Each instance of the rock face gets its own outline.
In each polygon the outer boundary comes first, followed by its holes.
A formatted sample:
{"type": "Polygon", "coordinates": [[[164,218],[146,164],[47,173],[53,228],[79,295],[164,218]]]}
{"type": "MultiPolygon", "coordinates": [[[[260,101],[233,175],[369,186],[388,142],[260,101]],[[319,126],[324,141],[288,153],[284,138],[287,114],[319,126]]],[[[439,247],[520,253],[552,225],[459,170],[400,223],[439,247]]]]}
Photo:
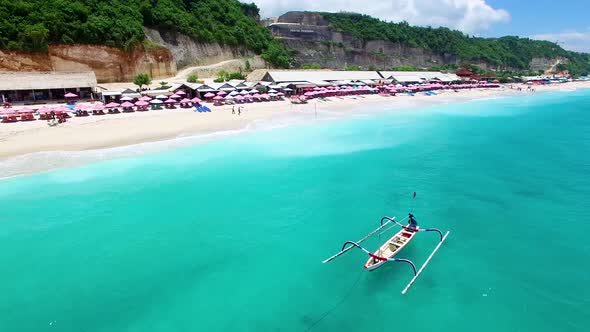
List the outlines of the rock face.
{"type": "MultiPolygon", "coordinates": [[[[177,75],[177,68],[187,67],[191,65],[200,66],[205,66],[230,60],[248,58],[252,68],[264,68],[265,62],[244,48],[229,47],[214,43],[200,43],[187,36],[173,32],[159,31],[146,28],[145,32],[148,39],[159,47],[147,47],[139,45],[129,53],[116,48],[96,45],[51,45],[47,53],[34,53],[6,50],[0,50],[0,71],[94,71],[98,82],[113,82],[130,81],[139,73],[149,73],[152,79],[167,78],[177,75]]],[[[220,69],[216,68],[203,68],[203,75],[209,74],[220,69]]]]}
{"type": "Polygon", "coordinates": [[[164,48],[146,49],[140,45],[130,52],[125,52],[119,49],[104,46],[90,45],[51,45],[47,53],[34,53],[0,50],[0,71],[54,71],[61,72],[94,71],[99,82],[131,81],[137,73],[149,73],[152,78],[156,78],[173,76],[176,72],[176,64],[170,51],[164,48]]]}
{"type": "MultiPolygon", "coordinates": [[[[329,26],[329,22],[320,14],[308,12],[289,12],[278,18],[277,23],[269,26],[272,35],[282,40],[285,46],[293,52],[295,60],[295,67],[304,64],[320,64],[323,68],[342,69],[347,65],[357,65],[366,68],[372,65],[378,68],[384,68],[388,69],[395,66],[409,65],[419,68],[429,68],[436,65],[451,64],[460,65],[460,59],[454,54],[437,53],[420,48],[416,48],[403,44],[383,40],[364,42],[350,34],[338,31],[329,26]]],[[[535,58],[531,63],[531,70],[544,70],[550,67],[557,59],[551,59],[535,58]]],[[[492,69],[487,63],[480,63],[481,68],[492,69]]]]}
{"type": "Polygon", "coordinates": [[[170,51],[175,61],[178,68],[186,67],[192,65],[201,66],[213,64],[229,60],[255,56],[254,54],[245,48],[240,48],[225,46],[215,43],[203,43],[196,41],[185,35],[169,31],[160,31],[148,28],[144,28],[144,32],[149,40],[164,47],[170,51]]]}

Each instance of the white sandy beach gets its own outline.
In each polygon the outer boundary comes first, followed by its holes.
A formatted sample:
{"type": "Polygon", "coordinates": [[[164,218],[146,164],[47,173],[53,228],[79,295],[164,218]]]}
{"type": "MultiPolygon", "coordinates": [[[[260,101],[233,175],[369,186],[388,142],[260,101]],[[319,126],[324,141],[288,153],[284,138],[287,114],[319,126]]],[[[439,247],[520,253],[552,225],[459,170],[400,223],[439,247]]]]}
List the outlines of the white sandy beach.
{"type": "Polygon", "coordinates": [[[371,109],[371,106],[386,106],[390,109],[410,109],[431,104],[457,102],[486,98],[517,95],[528,95],[541,92],[590,88],[590,82],[574,82],[545,86],[535,86],[536,92],[526,91],[526,85],[521,85],[523,92],[508,88],[508,85],[498,89],[485,89],[463,90],[458,92],[446,91],[437,96],[426,96],[420,93],[415,96],[399,95],[395,97],[385,97],[374,95],[359,97],[328,98],[326,102],[312,101],[303,105],[293,105],[287,101],[257,103],[244,105],[245,111],[240,116],[231,114],[231,106],[211,107],[213,111],[209,113],[197,113],[190,110],[166,110],[73,118],[66,123],[57,127],[49,127],[45,121],[9,123],[0,123],[0,160],[6,160],[14,157],[37,152],[60,151],[79,151],[124,146],[171,139],[179,137],[242,129],[257,121],[271,120],[282,117],[307,115],[311,117],[324,116],[326,112],[349,112],[360,109],[371,109]]]}

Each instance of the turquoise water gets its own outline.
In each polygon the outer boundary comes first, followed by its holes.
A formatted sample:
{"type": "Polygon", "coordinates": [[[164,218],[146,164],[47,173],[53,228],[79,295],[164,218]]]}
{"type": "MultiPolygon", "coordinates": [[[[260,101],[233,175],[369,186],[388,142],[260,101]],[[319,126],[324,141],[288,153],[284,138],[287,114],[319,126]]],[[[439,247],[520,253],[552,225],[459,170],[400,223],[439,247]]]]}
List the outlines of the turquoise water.
{"type": "MultiPolygon", "coordinates": [[[[0,181],[0,331],[307,331],[381,331],[401,328],[416,331],[586,331],[590,323],[590,211],[590,93],[578,91],[432,107],[418,111],[381,113],[368,118],[353,118],[321,125],[299,126],[246,134],[162,153],[104,162],[0,181]],[[356,240],[376,227],[382,215],[403,217],[412,206],[420,224],[453,231],[407,296],[399,293],[411,278],[408,266],[391,264],[371,273],[362,270],[366,256],[354,250],[327,265],[320,261],[339,250],[344,240],[356,240]]],[[[420,265],[437,242],[436,234],[419,234],[402,254],[420,265]]],[[[380,244],[377,238],[364,243],[372,250],[380,244]]]]}

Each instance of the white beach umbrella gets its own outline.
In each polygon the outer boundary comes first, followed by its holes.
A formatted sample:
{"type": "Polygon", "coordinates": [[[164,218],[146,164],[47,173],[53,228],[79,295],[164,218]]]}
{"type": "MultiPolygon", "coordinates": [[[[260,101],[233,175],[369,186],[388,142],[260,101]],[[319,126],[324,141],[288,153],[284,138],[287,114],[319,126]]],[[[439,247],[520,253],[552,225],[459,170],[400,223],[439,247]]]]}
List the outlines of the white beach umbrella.
{"type": "Polygon", "coordinates": [[[233,96],[235,96],[241,94],[237,91],[233,91],[228,95],[233,96]]]}
{"type": "Polygon", "coordinates": [[[124,97],[123,97],[119,100],[124,101],[132,101],[133,99],[133,98],[126,96],[124,97]]]}
{"type": "Polygon", "coordinates": [[[158,95],[154,98],[159,99],[168,99],[168,96],[164,95],[158,95]]]}
{"type": "Polygon", "coordinates": [[[255,89],[253,89],[249,91],[249,93],[254,94],[259,93],[259,91],[255,89]]]}
{"type": "Polygon", "coordinates": [[[149,102],[152,104],[163,104],[163,101],[162,101],[158,99],[154,99],[149,102]]]}
{"type": "Polygon", "coordinates": [[[224,99],[228,100],[232,100],[235,98],[233,96],[229,95],[227,95],[224,99]]]}
{"type": "Polygon", "coordinates": [[[286,92],[290,92],[294,91],[294,90],[290,88],[286,88],[282,90],[286,92]]]}
{"type": "Polygon", "coordinates": [[[246,90],[243,90],[239,93],[242,95],[247,95],[250,93],[246,90]]]}
{"type": "Polygon", "coordinates": [[[273,94],[279,92],[276,90],[272,89],[268,91],[269,94],[273,94]]]}

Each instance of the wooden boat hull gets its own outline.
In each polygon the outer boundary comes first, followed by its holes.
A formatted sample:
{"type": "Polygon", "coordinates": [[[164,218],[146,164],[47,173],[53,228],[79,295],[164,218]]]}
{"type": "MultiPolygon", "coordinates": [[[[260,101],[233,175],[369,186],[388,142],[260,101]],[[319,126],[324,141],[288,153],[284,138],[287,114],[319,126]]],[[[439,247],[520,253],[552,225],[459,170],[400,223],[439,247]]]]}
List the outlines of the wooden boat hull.
{"type": "MultiPolygon", "coordinates": [[[[373,253],[376,256],[383,257],[388,259],[393,257],[399,253],[413,238],[417,231],[412,229],[403,228],[382,245],[379,249],[373,253]]],[[[373,257],[369,257],[369,258],[364,266],[366,270],[372,271],[380,267],[387,262],[373,257]]]]}

